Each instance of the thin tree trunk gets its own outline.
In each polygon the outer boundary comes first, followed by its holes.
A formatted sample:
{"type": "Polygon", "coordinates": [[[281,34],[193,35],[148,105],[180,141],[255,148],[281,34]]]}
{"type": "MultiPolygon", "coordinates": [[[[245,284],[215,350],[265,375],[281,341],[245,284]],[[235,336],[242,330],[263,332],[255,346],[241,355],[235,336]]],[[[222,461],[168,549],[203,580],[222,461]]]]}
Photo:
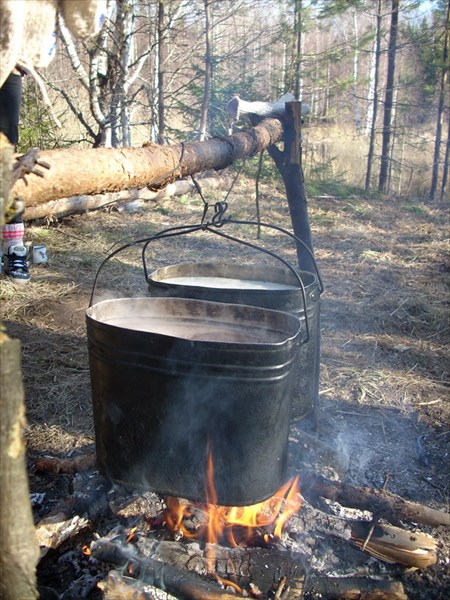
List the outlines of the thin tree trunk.
{"type": "Polygon", "coordinates": [[[450,154],[450,117],[448,120],[447,142],[443,168],[443,173],[441,186],[440,201],[443,202],[446,194],[448,179],[449,164],[450,154]]]}
{"type": "Polygon", "coordinates": [[[355,9],[353,12],[353,18],[355,37],[355,47],[353,59],[353,81],[352,86],[354,105],[354,118],[356,130],[360,135],[362,126],[359,105],[359,100],[357,94],[357,87],[359,67],[359,51],[358,47],[359,43],[358,16],[357,12],[355,9]]]}
{"type": "Polygon", "coordinates": [[[391,135],[393,104],[395,67],[396,53],[396,45],[398,25],[399,7],[399,0],[392,0],[392,6],[390,30],[390,34],[388,48],[388,59],[386,85],[383,124],[381,161],[379,177],[378,190],[387,193],[388,181],[391,135]]]}
{"type": "Polygon", "coordinates": [[[212,19],[211,0],[204,0],[205,16],[205,68],[204,87],[203,98],[200,113],[199,140],[202,141],[206,139],[209,105],[211,93],[212,77],[212,71],[213,67],[212,60],[212,19]]]}
{"type": "Polygon", "coordinates": [[[382,4],[382,0],[378,0],[377,14],[376,19],[376,30],[375,53],[375,60],[373,84],[373,107],[371,128],[370,133],[370,137],[365,183],[365,190],[370,190],[371,180],[372,166],[374,155],[376,131],[376,125],[378,105],[378,91],[379,69],[381,50],[381,25],[382,17],[381,12],[382,4]]]}
{"type": "Polygon", "coordinates": [[[295,42],[295,59],[294,88],[294,93],[296,100],[300,100],[302,91],[302,72],[301,64],[302,58],[302,0],[296,0],[295,5],[295,33],[296,37],[295,42]]]}
{"type": "Polygon", "coordinates": [[[432,179],[429,197],[430,201],[434,202],[438,184],[438,180],[440,157],[440,152],[442,140],[442,129],[445,106],[445,92],[447,84],[449,67],[449,59],[448,48],[449,44],[450,28],[449,24],[450,20],[450,0],[448,0],[446,20],[446,31],[444,43],[442,67],[440,82],[439,96],[437,114],[437,119],[435,139],[432,173],[432,179]]]}
{"type": "Polygon", "coordinates": [[[165,144],[165,98],[164,94],[165,86],[165,71],[164,71],[167,52],[165,37],[164,14],[164,2],[160,1],[158,4],[158,24],[157,28],[158,40],[158,55],[157,66],[158,74],[157,78],[158,94],[158,135],[157,140],[158,144],[165,144]]]}

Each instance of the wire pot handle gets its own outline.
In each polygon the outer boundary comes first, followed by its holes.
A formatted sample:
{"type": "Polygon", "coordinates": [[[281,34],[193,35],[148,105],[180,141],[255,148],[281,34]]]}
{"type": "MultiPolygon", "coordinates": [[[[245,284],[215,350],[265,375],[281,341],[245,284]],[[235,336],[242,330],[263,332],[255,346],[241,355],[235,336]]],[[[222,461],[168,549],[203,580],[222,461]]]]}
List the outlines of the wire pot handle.
{"type": "Polygon", "coordinates": [[[294,234],[285,229],[275,225],[251,221],[244,221],[229,219],[225,221],[217,220],[210,223],[203,223],[196,225],[184,225],[171,227],[156,233],[151,236],[130,241],[117,248],[113,251],[103,260],[98,269],[95,277],[88,307],[92,306],[96,291],[99,276],[105,265],[114,257],[121,252],[131,247],[143,244],[142,253],[142,259],[144,274],[147,284],[148,282],[149,274],[145,255],[148,247],[151,242],[155,240],[184,235],[202,230],[206,230],[225,239],[241,244],[271,256],[284,264],[295,276],[299,284],[302,295],[304,307],[306,336],[302,343],[307,343],[310,339],[310,331],[307,312],[307,301],[305,288],[303,282],[296,269],[287,261],[276,253],[231,235],[218,230],[225,223],[244,224],[261,226],[277,230],[287,235],[301,244],[309,253],[313,262],[319,284],[319,291],[322,292],[324,288],[322,282],[313,254],[303,241],[294,234]]]}
{"type": "MultiPolygon", "coordinates": [[[[142,257],[145,279],[148,284],[149,274],[145,257],[147,249],[150,243],[156,239],[158,239],[191,233],[200,230],[206,230],[218,236],[234,242],[239,243],[268,255],[280,261],[293,273],[299,284],[303,299],[305,319],[305,338],[301,343],[307,343],[310,339],[310,331],[307,312],[307,303],[305,287],[301,278],[295,268],[287,261],[276,253],[231,235],[224,233],[217,228],[221,226],[214,222],[201,225],[195,227],[183,226],[166,229],[152,236],[145,241],[142,251],[142,257]]],[[[319,276],[317,281],[321,282],[319,276]]]]}

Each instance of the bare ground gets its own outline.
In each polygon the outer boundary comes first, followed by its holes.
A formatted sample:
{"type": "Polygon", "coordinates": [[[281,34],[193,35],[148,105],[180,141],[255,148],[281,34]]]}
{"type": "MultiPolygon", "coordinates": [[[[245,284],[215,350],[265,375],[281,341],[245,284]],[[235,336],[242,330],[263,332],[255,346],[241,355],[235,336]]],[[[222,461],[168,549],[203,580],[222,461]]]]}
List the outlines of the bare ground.
{"type": "MultiPolygon", "coordinates": [[[[336,448],[345,465],[344,480],[357,485],[382,486],[410,500],[449,512],[450,423],[449,374],[449,271],[448,206],[426,206],[409,200],[339,199],[329,198],[309,201],[316,256],[325,287],[322,297],[322,346],[318,437],[336,448]]],[[[49,262],[46,267],[32,267],[32,282],[27,286],[13,286],[9,280],[1,279],[2,316],[10,336],[20,338],[23,348],[23,370],[28,416],[27,440],[31,491],[47,494],[46,509],[54,507],[70,490],[71,482],[66,476],[44,476],[35,472],[34,459],[45,454],[66,456],[93,443],[94,439],[84,312],[89,304],[95,274],[105,256],[120,242],[147,236],[172,225],[200,222],[203,205],[199,197],[183,197],[147,204],[137,212],[95,212],[69,217],[58,223],[28,227],[28,240],[48,246],[49,262]]],[[[266,257],[235,244],[225,243],[204,232],[153,243],[147,259],[150,268],[186,261],[209,260],[260,262],[266,257]]],[[[410,598],[436,599],[450,597],[450,532],[442,527],[430,531],[439,544],[439,563],[423,571],[408,572],[400,569],[396,575],[403,582],[410,598]]],[[[139,248],[133,247],[106,264],[100,275],[95,299],[112,294],[123,296],[147,294],[139,248]]],[[[261,194],[261,220],[289,227],[289,214],[283,191],[265,185],[261,194]]],[[[232,230],[246,239],[257,242],[294,261],[295,253],[290,239],[266,229],[258,242],[254,226],[232,230]]],[[[229,214],[238,218],[255,218],[254,192],[250,184],[242,183],[231,193],[229,214]]],[[[293,427],[292,437],[301,439],[301,424],[293,427]]],[[[224,196],[215,191],[210,204],[224,196]]],[[[36,508],[36,518],[42,517],[42,509],[36,508]]]]}

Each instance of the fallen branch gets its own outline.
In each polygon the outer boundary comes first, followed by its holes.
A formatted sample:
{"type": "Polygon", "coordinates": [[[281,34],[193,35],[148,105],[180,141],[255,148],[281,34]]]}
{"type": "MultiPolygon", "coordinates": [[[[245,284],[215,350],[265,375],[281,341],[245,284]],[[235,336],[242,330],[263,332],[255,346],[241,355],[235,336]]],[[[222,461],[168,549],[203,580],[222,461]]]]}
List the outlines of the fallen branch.
{"type": "Polygon", "coordinates": [[[83,454],[68,458],[62,458],[47,456],[37,460],[36,459],[35,466],[38,471],[56,474],[73,474],[77,472],[90,470],[94,468],[96,464],[96,456],[95,452],[90,454],[83,454]]]}
{"type": "MultiPolygon", "coordinates": [[[[29,221],[47,218],[62,217],[71,214],[104,208],[117,205],[126,207],[127,204],[138,202],[156,201],[180,195],[197,193],[194,183],[188,180],[178,180],[157,191],[152,191],[146,188],[140,189],[132,189],[123,191],[89,195],[79,195],[50,201],[35,205],[27,206],[24,215],[24,220],[29,221]]],[[[231,183],[227,178],[209,177],[199,180],[200,187],[207,190],[229,185],[231,183]]]]}
{"type": "Polygon", "coordinates": [[[408,501],[399,496],[386,491],[365,487],[358,487],[304,473],[301,478],[302,493],[311,501],[320,496],[339,503],[343,506],[371,511],[377,518],[382,518],[393,524],[398,524],[403,520],[410,522],[423,524],[429,526],[450,525],[450,514],[416,503],[408,501]]]}

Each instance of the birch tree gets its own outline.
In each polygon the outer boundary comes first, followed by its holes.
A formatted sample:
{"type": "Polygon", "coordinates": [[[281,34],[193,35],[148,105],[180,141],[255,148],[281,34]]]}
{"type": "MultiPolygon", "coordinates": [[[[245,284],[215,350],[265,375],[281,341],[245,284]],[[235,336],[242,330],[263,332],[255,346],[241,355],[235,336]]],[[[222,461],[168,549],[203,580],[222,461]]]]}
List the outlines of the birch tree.
{"type": "MultiPolygon", "coordinates": [[[[439,169],[442,138],[442,132],[445,107],[445,98],[448,93],[448,73],[450,68],[449,61],[449,47],[450,25],[450,0],[448,0],[445,22],[442,64],[439,86],[438,97],[438,101],[435,138],[432,171],[432,178],[429,199],[433,201],[436,195],[438,184],[439,169]]],[[[444,173],[442,183],[442,199],[447,184],[448,168],[448,150],[446,153],[446,160],[444,163],[444,173]]]]}
{"type": "Polygon", "coordinates": [[[378,92],[379,70],[381,51],[381,36],[382,14],[382,0],[377,0],[376,27],[373,55],[373,78],[371,75],[372,98],[368,98],[371,105],[371,111],[372,115],[370,127],[370,131],[369,148],[368,152],[365,182],[365,191],[369,190],[371,185],[372,165],[374,157],[375,149],[376,128],[378,105],[378,92]]]}
{"type": "Polygon", "coordinates": [[[149,57],[152,49],[148,45],[138,50],[136,46],[137,32],[135,27],[137,9],[142,7],[138,0],[110,0],[104,25],[96,40],[88,45],[75,42],[61,18],[59,22],[60,38],[78,83],[72,92],[63,85],[57,84],[57,78],[47,79],[48,85],[54,89],[62,96],[84,130],[94,147],[105,146],[131,145],[130,110],[134,97],[131,91],[149,57]],[[89,112],[84,108],[81,100],[83,96],[88,98],[89,112]]]}
{"type": "Polygon", "coordinates": [[[384,107],[383,119],[382,146],[378,188],[379,191],[386,192],[388,187],[388,179],[390,160],[390,148],[391,142],[394,87],[395,66],[397,43],[398,18],[399,14],[399,0],[392,0],[390,32],[388,48],[388,59],[386,83],[384,107]]]}

